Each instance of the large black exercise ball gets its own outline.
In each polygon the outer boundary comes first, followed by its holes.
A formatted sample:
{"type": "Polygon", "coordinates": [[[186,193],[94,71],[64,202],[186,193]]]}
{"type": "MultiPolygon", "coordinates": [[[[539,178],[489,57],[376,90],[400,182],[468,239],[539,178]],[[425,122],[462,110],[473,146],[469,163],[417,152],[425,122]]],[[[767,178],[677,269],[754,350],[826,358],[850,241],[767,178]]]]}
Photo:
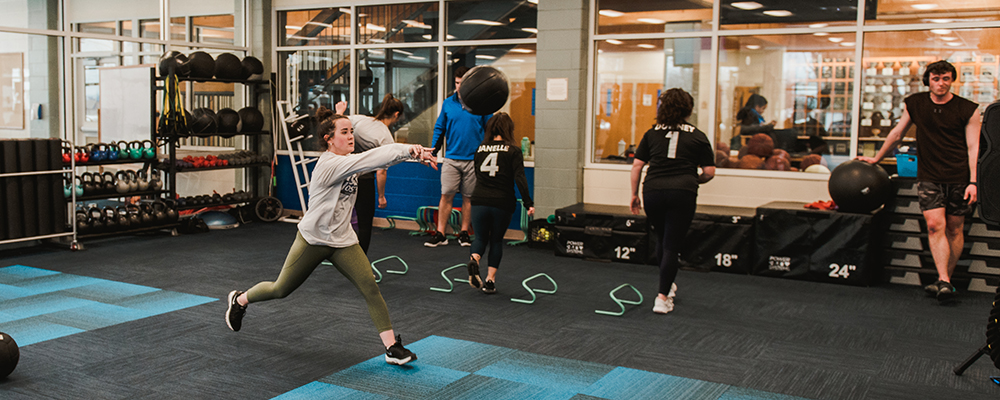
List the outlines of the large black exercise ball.
{"type": "Polygon", "coordinates": [[[891,193],[891,187],[888,174],[880,166],[859,160],[851,160],[837,166],[831,173],[828,184],[828,189],[831,197],[841,211],[859,213],[868,213],[884,205],[891,193]]]}
{"type": "Polygon", "coordinates": [[[241,62],[241,78],[247,80],[259,80],[263,78],[264,66],[260,60],[252,56],[246,56],[241,62]]]}
{"type": "Polygon", "coordinates": [[[215,59],[215,70],[214,74],[216,78],[223,79],[241,79],[242,75],[242,65],[240,59],[235,55],[228,53],[221,53],[215,59]]]}
{"type": "Polygon", "coordinates": [[[163,54],[160,58],[158,68],[159,76],[165,77],[171,74],[174,74],[180,77],[187,77],[190,71],[190,67],[187,63],[188,59],[185,55],[177,51],[171,51],[163,54]]]}
{"type": "Polygon", "coordinates": [[[237,112],[229,108],[223,108],[216,113],[218,124],[218,132],[224,137],[231,137],[240,131],[240,118],[237,112]]]}
{"type": "Polygon", "coordinates": [[[215,61],[213,57],[204,51],[197,51],[192,53],[188,56],[189,74],[190,78],[203,79],[211,79],[215,73],[215,61]]]}
{"type": "Polygon", "coordinates": [[[487,115],[492,114],[501,109],[507,101],[509,93],[509,86],[507,78],[501,71],[489,66],[478,66],[469,70],[463,77],[459,89],[459,99],[465,109],[476,115],[487,115]]]}
{"type": "Polygon", "coordinates": [[[245,107],[238,111],[238,115],[240,119],[241,124],[239,132],[262,132],[264,125],[264,119],[262,114],[256,107],[245,107]]]}
{"type": "Polygon", "coordinates": [[[6,333],[0,332],[0,379],[4,378],[13,372],[17,365],[19,360],[19,349],[16,343],[12,337],[6,333]]]}
{"type": "Polygon", "coordinates": [[[216,114],[214,111],[208,108],[198,108],[191,112],[191,117],[187,124],[194,136],[209,136],[218,132],[218,122],[216,114]]]}

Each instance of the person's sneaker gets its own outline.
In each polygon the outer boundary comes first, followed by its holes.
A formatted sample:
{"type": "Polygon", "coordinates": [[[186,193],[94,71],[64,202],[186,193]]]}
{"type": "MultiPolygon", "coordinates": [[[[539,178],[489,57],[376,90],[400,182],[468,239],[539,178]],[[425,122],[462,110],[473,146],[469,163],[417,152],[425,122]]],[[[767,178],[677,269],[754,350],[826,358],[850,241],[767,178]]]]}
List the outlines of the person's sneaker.
{"type": "Polygon", "coordinates": [[[427,247],[436,247],[448,244],[448,240],[440,231],[436,231],[429,241],[428,241],[423,244],[427,247]]]}
{"type": "Polygon", "coordinates": [[[395,337],[395,343],[386,349],[385,359],[387,363],[397,365],[403,365],[409,362],[417,359],[417,356],[411,351],[403,347],[400,336],[398,333],[395,337]]]}
{"type": "Polygon", "coordinates": [[[469,276],[469,283],[473,288],[478,289],[482,288],[483,284],[480,274],[478,261],[471,259],[467,264],[467,268],[469,276]]]}
{"type": "Polygon", "coordinates": [[[943,281],[941,281],[940,280],[925,286],[924,288],[925,292],[928,297],[936,297],[939,291],[939,283],[943,281]]]}
{"type": "Polygon", "coordinates": [[[483,286],[481,290],[486,294],[495,294],[497,291],[494,280],[487,280],[483,286]]]}
{"type": "Polygon", "coordinates": [[[672,299],[672,298],[676,297],[677,286],[676,283],[672,283],[671,288],[668,295],[667,296],[672,299]]]}
{"type": "Polygon", "coordinates": [[[234,290],[228,294],[228,308],[226,314],[226,323],[229,328],[234,331],[240,331],[242,320],[246,310],[246,306],[239,305],[236,299],[245,292],[234,290]]]}
{"type": "Polygon", "coordinates": [[[674,307],[673,298],[668,296],[667,300],[662,300],[657,296],[654,301],[653,313],[666,314],[672,311],[674,307]]]}
{"type": "Polygon", "coordinates": [[[936,297],[940,304],[944,304],[948,303],[954,300],[954,297],[956,290],[950,282],[940,281],[938,283],[938,292],[936,297]]]}
{"type": "Polygon", "coordinates": [[[470,247],[472,243],[472,242],[469,235],[467,231],[461,231],[457,239],[460,245],[464,247],[470,247]]]}

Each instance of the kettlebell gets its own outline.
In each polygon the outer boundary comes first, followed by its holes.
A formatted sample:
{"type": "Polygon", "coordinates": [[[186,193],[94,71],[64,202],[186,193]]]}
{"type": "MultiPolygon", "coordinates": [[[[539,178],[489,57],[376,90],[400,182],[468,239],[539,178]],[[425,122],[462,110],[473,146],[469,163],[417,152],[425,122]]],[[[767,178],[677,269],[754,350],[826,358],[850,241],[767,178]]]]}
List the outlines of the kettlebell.
{"type": "Polygon", "coordinates": [[[165,224],[170,221],[168,221],[168,217],[166,213],[167,206],[163,201],[159,200],[155,200],[152,202],[153,214],[157,225],[165,224]]]}
{"type": "Polygon", "coordinates": [[[116,192],[120,194],[124,194],[130,191],[128,175],[125,170],[120,170],[116,172],[115,177],[117,181],[116,184],[116,192]]]}
{"type": "Polygon", "coordinates": [[[133,229],[142,227],[142,221],[140,217],[140,211],[139,207],[133,204],[129,204],[125,206],[128,213],[129,224],[133,229]]]}
{"type": "Polygon", "coordinates": [[[104,193],[108,194],[112,194],[116,192],[116,181],[114,173],[110,172],[111,171],[107,171],[102,174],[104,185],[104,193]]]}
{"type": "Polygon", "coordinates": [[[142,222],[142,226],[152,226],[156,224],[156,220],[153,214],[153,210],[149,203],[140,203],[139,207],[141,212],[140,217],[142,222]]]}
{"type": "Polygon", "coordinates": [[[128,147],[128,142],[124,141],[119,141],[114,144],[113,151],[117,151],[119,160],[125,160],[130,158],[130,153],[128,147]]]}
{"type": "Polygon", "coordinates": [[[92,173],[88,172],[85,172],[80,175],[81,179],[81,184],[85,195],[90,195],[94,194],[94,182],[92,173]]]}
{"type": "Polygon", "coordinates": [[[74,156],[77,162],[84,163],[89,162],[89,152],[86,147],[81,146],[77,146],[75,150],[74,156]]]}
{"type": "Polygon", "coordinates": [[[64,197],[67,198],[71,197],[72,195],[73,190],[72,186],[72,180],[68,177],[64,176],[63,178],[64,184],[63,189],[64,197]]]}
{"type": "Polygon", "coordinates": [[[131,228],[131,223],[128,216],[128,212],[125,206],[117,206],[115,209],[116,222],[121,230],[127,230],[131,228]]]}
{"type": "Polygon", "coordinates": [[[76,229],[78,234],[83,234],[90,233],[91,227],[89,222],[89,218],[86,212],[82,208],[78,208],[75,213],[76,225],[76,229]]]}
{"type": "Polygon", "coordinates": [[[139,190],[139,186],[138,177],[135,171],[133,170],[127,170],[126,172],[130,180],[129,185],[130,191],[137,191],[139,190]]]}
{"type": "Polygon", "coordinates": [[[109,206],[105,206],[101,211],[105,224],[105,230],[111,232],[119,230],[119,225],[117,219],[116,211],[109,206]]]}
{"type": "Polygon", "coordinates": [[[148,159],[154,159],[156,156],[156,148],[154,144],[151,140],[142,140],[143,150],[143,158],[148,159]]]}
{"type": "Polygon", "coordinates": [[[167,217],[167,221],[170,223],[177,222],[179,219],[179,214],[177,210],[177,201],[170,199],[164,199],[163,201],[167,208],[166,208],[165,212],[167,217]]]}
{"type": "Polygon", "coordinates": [[[143,158],[143,154],[142,143],[139,141],[133,141],[129,143],[129,151],[131,159],[138,160],[143,158]]]}
{"type": "Polygon", "coordinates": [[[101,210],[97,206],[92,204],[87,212],[92,233],[100,233],[104,231],[106,226],[103,214],[101,210]]]}
{"type": "Polygon", "coordinates": [[[116,147],[112,144],[103,144],[106,160],[111,161],[117,161],[119,158],[119,154],[116,147]]]}
{"type": "Polygon", "coordinates": [[[67,141],[63,141],[62,148],[62,161],[67,164],[71,162],[73,158],[73,153],[72,149],[67,141]]]}
{"type": "Polygon", "coordinates": [[[149,190],[149,184],[147,175],[144,169],[136,171],[137,179],[138,191],[144,191],[149,190]]]}
{"type": "Polygon", "coordinates": [[[152,169],[150,173],[149,182],[149,189],[156,191],[162,189],[163,183],[160,175],[160,171],[156,169],[152,169]]]}

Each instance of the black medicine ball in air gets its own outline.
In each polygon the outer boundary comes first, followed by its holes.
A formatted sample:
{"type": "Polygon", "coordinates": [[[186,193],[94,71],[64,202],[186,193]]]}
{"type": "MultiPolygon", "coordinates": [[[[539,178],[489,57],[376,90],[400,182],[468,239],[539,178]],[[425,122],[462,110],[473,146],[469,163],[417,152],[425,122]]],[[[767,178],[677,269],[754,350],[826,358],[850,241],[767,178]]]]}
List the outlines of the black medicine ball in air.
{"type": "Polygon", "coordinates": [[[242,64],[238,57],[229,53],[222,53],[217,56],[215,60],[215,65],[214,74],[216,78],[223,79],[241,79],[242,64]]]}
{"type": "Polygon", "coordinates": [[[0,332],[0,379],[4,378],[13,372],[17,365],[19,360],[19,349],[16,343],[12,337],[6,333],[0,332]]]}
{"type": "Polygon", "coordinates": [[[191,118],[188,122],[188,126],[194,136],[209,136],[219,131],[217,117],[214,111],[208,108],[197,108],[191,114],[191,118]]]}
{"type": "Polygon", "coordinates": [[[869,213],[884,205],[891,193],[891,186],[889,177],[886,171],[877,165],[858,160],[851,160],[838,165],[831,173],[828,183],[828,188],[831,198],[837,205],[839,211],[858,213],[869,213]]]}
{"type": "Polygon", "coordinates": [[[190,71],[190,67],[187,63],[189,59],[183,54],[176,51],[172,51],[163,54],[160,58],[158,68],[159,76],[165,77],[171,74],[175,74],[179,77],[187,77],[190,71]]]}
{"type": "Polygon", "coordinates": [[[243,107],[238,113],[241,123],[240,132],[259,132],[263,131],[264,119],[262,114],[256,107],[243,107]]]}
{"type": "Polygon", "coordinates": [[[191,78],[202,79],[211,79],[215,73],[215,60],[208,53],[201,51],[192,52],[188,57],[188,63],[190,71],[189,75],[191,78]]]}
{"type": "Polygon", "coordinates": [[[245,80],[259,80],[263,78],[264,67],[260,60],[252,56],[246,56],[241,62],[241,78],[245,80]]]}
{"type": "Polygon", "coordinates": [[[478,66],[469,70],[463,77],[458,92],[460,101],[464,108],[475,115],[487,115],[492,114],[501,109],[507,101],[509,93],[509,86],[507,78],[501,71],[489,66],[478,66]]]}
{"type": "Polygon", "coordinates": [[[220,109],[216,114],[216,118],[218,122],[218,132],[224,137],[232,137],[235,133],[239,132],[240,126],[240,118],[237,112],[229,108],[220,109]]]}

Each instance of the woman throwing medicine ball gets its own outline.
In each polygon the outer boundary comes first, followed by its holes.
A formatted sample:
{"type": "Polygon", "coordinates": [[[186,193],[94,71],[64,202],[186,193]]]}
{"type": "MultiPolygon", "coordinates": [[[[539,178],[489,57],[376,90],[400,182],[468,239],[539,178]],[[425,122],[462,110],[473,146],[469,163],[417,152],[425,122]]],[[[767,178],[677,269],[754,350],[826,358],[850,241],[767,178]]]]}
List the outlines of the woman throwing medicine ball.
{"type": "Polygon", "coordinates": [[[496,293],[495,278],[502,257],[503,239],[516,205],[514,186],[517,185],[528,214],[533,215],[534,209],[524,172],[523,157],[521,149],[513,140],[514,123],[507,113],[499,112],[489,119],[485,127],[484,140],[477,149],[474,160],[476,184],[472,197],[472,225],[475,235],[470,251],[470,260],[467,265],[470,285],[488,294],[496,293]],[[488,272],[485,283],[480,278],[479,263],[489,243],[488,272]]]}
{"type": "Polygon", "coordinates": [[[715,153],[705,134],[694,126],[686,122],[693,110],[693,97],[679,87],[665,91],[660,95],[655,125],[645,133],[638,146],[631,172],[631,212],[638,215],[643,206],[639,196],[639,181],[644,165],[650,164],[643,182],[643,199],[648,220],[658,240],[657,253],[660,257],[660,275],[659,292],[652,309],[656,313],[665,314],[673,310],[673,300],[676,290],[675,280],[679,266],[678,256],[681,244],[695,213],[698,186],[712,179],[715,173],[715,153]]]}
{"type": "Polygon", "coordinates": [[[403,347],[400,337],[394,334],[386,305],[375,282],[370,262],[360,247],[358,238],[350,224],[351,214],[357,195],[358,175],[395,165],[407,159],[415,159],[430,163],[434,159],[429,150],[419,145],[389,144],[358,154],[353,154],[354,140],[352,125],[348,117],[333,114],[329,109],[321,108],[317,113],[318,124],[317,135],[327,149],[317,160],[308,189],[310,194],[308,210],[298,225],[298,232],[276,281],[258,283],[245,292],[235,290],[228,294],[227,325],[234,331],[239,331],[248,304],[286,297],[302,284],[322,261],[328,260],[360,291],[366,301],[370,316],[386,349],[386,363],[401,365],[417,358],[415,354],[403,347]]]}

